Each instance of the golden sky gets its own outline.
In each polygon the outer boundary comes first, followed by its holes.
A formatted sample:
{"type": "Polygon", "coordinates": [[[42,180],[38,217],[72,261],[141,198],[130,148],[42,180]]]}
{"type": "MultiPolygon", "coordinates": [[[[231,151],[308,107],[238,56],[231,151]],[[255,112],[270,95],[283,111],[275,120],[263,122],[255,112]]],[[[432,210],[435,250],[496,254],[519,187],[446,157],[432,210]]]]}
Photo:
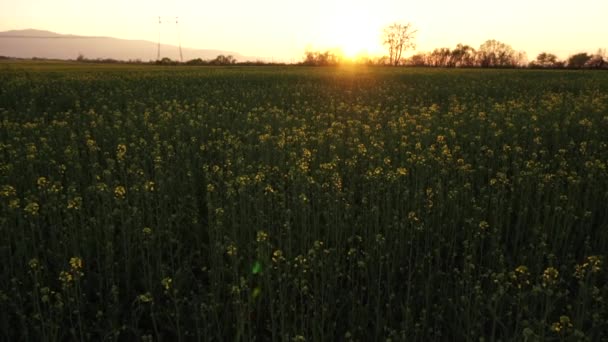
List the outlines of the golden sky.
{"type": "Polygon", "coordinates": [[[103,36],[157,41],[159,31],[158,16],[162,16],[164,23],[160,25],[161,43],[178,45],[178,32],[174,17],[179,16],[179,29],[183,47],[234,51],[246,56],[278,61],[300,61],[306,48],[317,50],[340,47],[348,56],[364,51],[372,54],[380,54],[384,52],[380,39],[381,29],[392,22],[410,22],[418,29],[417,51],[427,51],[439,47],[453,47],[458,43],[466,43],[476,48],[487,39],[496,39],[509,44],[515,49],[526,51],[531,60],[542,51],[554,53],[563,58],[580,51],[593,53],[599,48],[608,48],[608,25],[605,20],[608,13],[608,0],[516,0],[506,1],[484,0],[445,0],[423,1],[387,0],[362,1],[358,0],[247,0],[217,1],[186,0],[176,1],[140,0],[0,0],[0,31],[31,28],[69,34],[103,36]]]}

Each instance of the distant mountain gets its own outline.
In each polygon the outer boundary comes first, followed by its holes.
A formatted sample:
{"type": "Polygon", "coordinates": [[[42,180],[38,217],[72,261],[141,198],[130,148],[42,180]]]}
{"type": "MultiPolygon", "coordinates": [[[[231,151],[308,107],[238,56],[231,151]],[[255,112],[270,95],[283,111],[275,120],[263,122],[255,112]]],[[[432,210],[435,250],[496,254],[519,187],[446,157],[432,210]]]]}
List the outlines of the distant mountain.
{"type": "MultiPolygon", "coordinates": [[[[25,30],[16,30],[0,32],[0,56],[23,58],[31,58],[35,57],[53,59],[77,59],[80,54],[89,59],[96,59],[137,60],[148,61],[157,59],[157,43],[143,40],[130,40],[107,37],[84,36],[60,34],[41,30],[29,29],[25,30]]],[[[238,60],[243,60],[243,56],[234,52],[215,50],[186,48],[182,48],[184,61],[198,58],[205,59],[213,59],[219,55],[231,55],[238,60]]],[[[160,50],[161,58],[166,57],[179,61],[179,47],[171,45],[161,44],[160,50]]]]}

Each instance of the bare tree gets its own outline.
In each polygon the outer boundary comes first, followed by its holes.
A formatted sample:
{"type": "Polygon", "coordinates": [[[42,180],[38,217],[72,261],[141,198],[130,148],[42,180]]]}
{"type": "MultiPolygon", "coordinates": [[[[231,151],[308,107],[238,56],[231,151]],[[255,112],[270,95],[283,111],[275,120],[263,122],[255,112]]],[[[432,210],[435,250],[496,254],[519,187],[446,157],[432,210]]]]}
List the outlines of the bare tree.
{"type": "Polygon", "coordinates": [[[585,63],[584,67],[596,69],[600,69],[605,67],[608,63],[608,58],[605,49],[598,49],[598,51],[585,63]]]}
{"type": "Polygon", "coordinates": [[[417,30],[414,30],[410,23],[405,24],[393,23],[385,28],[383,32],[383,43],[388,47],[389,53],[389,63],[396,66],[401,62],[402,54],[407,49],[416,47],[414,41],[417,30]]]}
{"type": "Polygon", "coordinates": [[[431,52],[428,56],[428,62],[430,66],[437,67],[447,67],[451,66],[451,50],[448,48],[437,48],[431,52]]]}

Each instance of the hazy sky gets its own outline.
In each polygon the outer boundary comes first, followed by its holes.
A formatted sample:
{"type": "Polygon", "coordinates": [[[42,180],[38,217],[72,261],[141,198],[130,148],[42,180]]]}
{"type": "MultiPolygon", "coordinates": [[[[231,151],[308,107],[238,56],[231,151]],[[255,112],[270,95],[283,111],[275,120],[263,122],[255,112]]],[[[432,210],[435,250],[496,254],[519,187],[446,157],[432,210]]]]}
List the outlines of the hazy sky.
{"type": "Polygon", "coordinates": [[[350,55],[365,50],[373,54],[382,53],[380,37],[382,27],[392,22],[410,22],[418,29],[417,50],[427,51],[437,47],[452,47],[461,42],[477,47],[487,39],[496,39],[509,44],[515,49],[526,51],[531,60],[541,51],[553,52],[562,58],[579,51],[594,52],[599,48],[608,48],[608,0],[505,0],[437,0],[431,1],[381,0],[256,0],[207,1],[183,0],[166,1],[146,0],[0,0],[0,31],[32,28],[64,33],[157,41],[159,32],[158,15],[164,17],[160,29],[162,43],[178,45],[178,32],[174,17],[179,16],[182,46],[186,47],[234,51],[246,56],[272,58],[285,61],[299,61],[307,47],[313,49],[340,48],[350,55]]]}

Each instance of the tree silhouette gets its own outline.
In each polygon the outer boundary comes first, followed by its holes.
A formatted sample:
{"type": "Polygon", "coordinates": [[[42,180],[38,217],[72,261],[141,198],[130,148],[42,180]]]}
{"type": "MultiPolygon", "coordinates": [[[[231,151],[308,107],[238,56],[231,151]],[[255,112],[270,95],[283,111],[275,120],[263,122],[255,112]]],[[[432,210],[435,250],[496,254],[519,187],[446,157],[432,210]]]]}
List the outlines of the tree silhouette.
{"type": "Polygon", "coordinates": [[[598,69],[608,66],[608,58],[605,49],[598,49],[598,51],[585,63],[585,67],[589,68],[598,69]]]}
{"type": "Polygon", "coordinates": [[[303,65],[316,66],[334,66],[340,64],[341,58],[339,53],[328,50],[324,52],[316,51],[309,51],[309,50],[305,52],[305,57],[302,63],[303,65]]]}
{"type": "Polygon", "coordinates": [[[581,53],[578,53],[574,55],[571,56],[568,60],[568,67],[571,68],[577,68],[575,69],[583,68],[588,61],[592,59],[592,58],[593,57],[585,52],[581,53]]]}
{"type": "Polygon", "coordinates": [[[530,67],[537,68],[552,68],[559,67],[560,63],[556,55],[550,53],[542,52],[537,56],[536,60],[530,63],[530,67]]]}
{"type": "Polygon", "coordinates": [[[451,52],[449,48],[437,48],[431,52],[427,59],[430,65],[436,67],[446,67],[451,65],[451,52]]]}
{"type": "Polygon", "coordinates": [[[459,43],[456,48],[452,50],[451,55],[451,62],[453,67],[471,67],[475,65],[475,57],[476,53],[475,49],[468,45],[464,45],[459,43]]]}
{"type": "Polygon", "coordinates": [[[417,30],[413,30],[411,23],[404,24],[398,23],[393,23],[385,28],[383,31],[383,44],[388,47],[389,55],[389,63],[396,66],[400,64],[403,52],[410,48],[416,47],[414,41],[417,30]]]}
{"type": "Polygon", "coordinates": [[[477,54],[478,62],[481,67],[515,67],[518,63],[517,55],[511,46],[496,40],[488,40],[480,46],[477,54]]]}

